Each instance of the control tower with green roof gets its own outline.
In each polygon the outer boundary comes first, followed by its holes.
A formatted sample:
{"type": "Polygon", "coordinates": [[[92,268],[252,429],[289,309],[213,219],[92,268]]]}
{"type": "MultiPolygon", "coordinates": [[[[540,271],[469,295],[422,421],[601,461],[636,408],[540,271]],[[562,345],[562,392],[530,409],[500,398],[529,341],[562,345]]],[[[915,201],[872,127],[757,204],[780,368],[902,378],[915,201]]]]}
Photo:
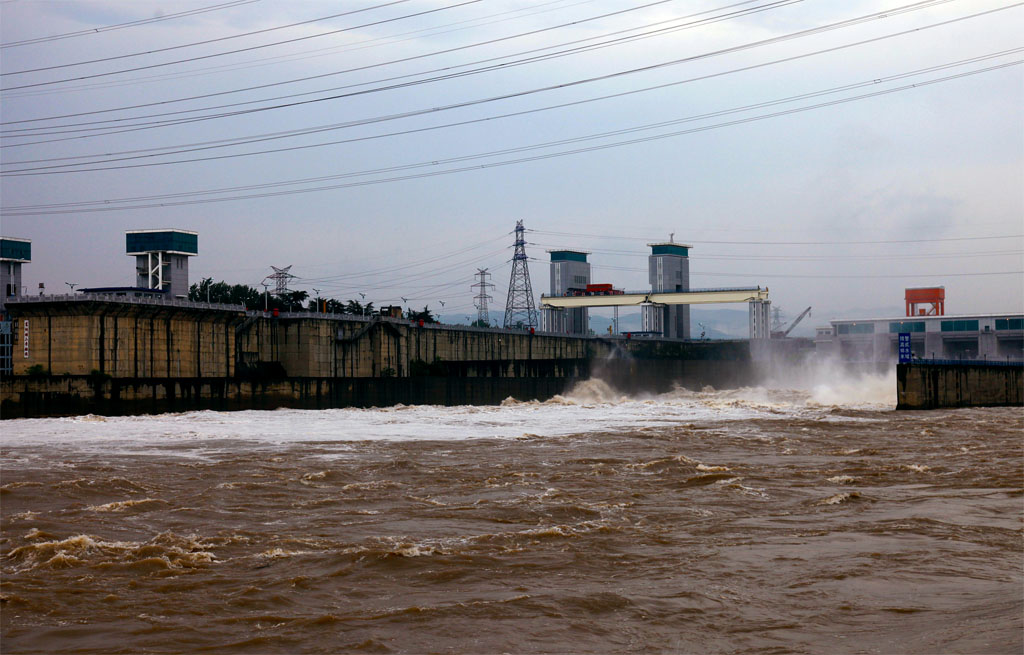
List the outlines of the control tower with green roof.
{"type": "MultiPolygon", "coordinates": [[[[591,281],[591,266],[587,259],[588,251],[570,249],[548,250],[550,257],[550,295],[555,296],[563,296],[578,292],[583,292],[591,281]]],[[[570,334],[587,334],[589,330],[589,317],[587,308],[562,309],[549,309],[542,313],[542,329],[547,331],[570,334]]]]}
{"type": "Polygon", "coordinates": [[[9,237],[0,237],[0,289],[3,293],[0,299],[0,311],[3,310],[6,298],[21,295],[22,278],[21,271],[22,264],[31,262],[31,240],[9,237]]]}
{"type": "Polygon", "coordinates": [[[174,229],[150,229],[126,231],[126,254],[136,257],[136,272],[137,286],[141,288],[166,290],[169,298],[187,299],[189,289],[188,258],[198,254],[198,232],[174,229]]]}
{"type": "MultiPolygon", "coordinates": [[[[677,243],[670,237],[670,242],[652,243],[647,245],[652,249],[649,258],[649,278],[652,292],[658,293],[673,292],[684,292],[690,290],[690,281],[688,253],[692,246],[688,244],[677,243]]],[[[644,306],[642,313],[642,326],[645,331],[659,332],[666,338],[688,339],[690,335],[690,305],[644,306]]]]}

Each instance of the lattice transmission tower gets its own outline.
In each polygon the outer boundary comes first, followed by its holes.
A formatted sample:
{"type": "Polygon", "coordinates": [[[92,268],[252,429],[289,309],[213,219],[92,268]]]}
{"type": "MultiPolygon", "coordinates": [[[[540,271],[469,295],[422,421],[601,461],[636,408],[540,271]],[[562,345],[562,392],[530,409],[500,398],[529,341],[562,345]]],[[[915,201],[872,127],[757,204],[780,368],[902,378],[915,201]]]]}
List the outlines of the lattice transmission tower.
{"type": "Polygon", "coordinates": [[[517,221],[515,232],[515,251],[512,261],[512,269],[504,321],[504,328],[514,327],[535,328],[539,325],[537,313],[528,270],[528,260],[525,250],[525,242],[523,220],[517,221]]]}
{"type": "Polygon", "coordinates": [[[288,291],[288,284],[290,280],[298,277],[289,273],[292,265],[282,268],[271,266],[275,273],[264,278],[266,280],[273,280],[275,283],[275,294],[280,296],[288,291]]]}
{"type": "Polygon", "coordinates": [[[474,298],[474,305],[478,311],[477,326],[490,325],[488,302],[494,298],[487,293],[488,288],[494,288],[494,285],[488,282],[487,278],[491,275],[486,268],[484,269],[479,269],[476,275],[478,282],[471,286],[471,289],[477,290],[477,294],[474,298]]]}

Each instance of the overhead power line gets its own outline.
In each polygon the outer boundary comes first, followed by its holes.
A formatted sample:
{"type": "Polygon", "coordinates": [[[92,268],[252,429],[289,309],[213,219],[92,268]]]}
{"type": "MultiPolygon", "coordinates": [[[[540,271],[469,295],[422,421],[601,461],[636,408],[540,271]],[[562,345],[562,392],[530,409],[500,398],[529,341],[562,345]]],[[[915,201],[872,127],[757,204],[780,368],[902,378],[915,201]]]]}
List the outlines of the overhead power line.
{"type": "MultiPolygon", "coordinates": [[[[794,114],[932,85],[1021,64],[1021,60],[1009,62],[893,88],[709,125],[613,142],[474,165],[299,189],[289,189],[217,198],[165,201],[171,199],[233,192],[242,190],[261,189],[396,172],[468,161],[567,145],[665,127],[695,120],[700,117],[691,117],[597,134],[514,148],[378,169],[296,180],[238,187],[140,197],[69,203],[8,207],[7,216],[19,216],[90,212],[188,205],[299,194],[322,190],[346,188],[459,173],[592,152],[744,124],[794,114]],[[139,201],[146,204],[126,204],[139,201]]],[[[750,106],[739,111],[789,102],[792,98],[750,106]]],[[[798,99],[820,95],[824,92],[794,97],[798,99]]]]}
{"type": "Polygon", "coordinates": [[[876,275],[868,274],[841,275],[833,274],[809,274],[805,275],[784,273],[776,274],[760,272],[756,273],[718,273],[698,271],[691,271],[691,275],[702,275],[722,277],[744,277],[765,279],[766,278],[794,278],[817,279],[881,279],[904,278],[937,278],[960,277],[990,276],[1001,275],[1019,275],[1024,274],[1024,270],[1009,271],[981,272],[953,273],[946,272],[930,274],[925,273],[897,274],[880,274],[876,275]]]}
{"type": "MultiPolygon", "coordinates": [[[[317,38],[418,17],[481,2],[483,0],[466,0],[455,4],[396,17],[376,21],[313,35],[309,35],[272,43],[253,46],[166,62],[69,78],[8,87],[1,90],[6,91],[38,87],[97,78],[185,63],[245,52],[317,38]]],[[[36,69],[6,73],[5,76],[41,71],[46,69],[36,69]]],[[[409,0],[395,0],[392,5],[409,0]]]]}
{"type": "MultiPolygon", "coordinates": [[[[948,242],[1024,238],[1024,233],[1020,234],[920,239],[882,240],[854,241],[850,240],[796,241],[767,241],[745,240],[740,241],[724,240],[691,240],[693,244],[741,245],[862,245],[898,244],[917,243],[948,242]]],[[[619,240],[632,240],[648,242],[659,242],[664,237],[640,237],[621,235],[605,235],[581,233],[557,232],[530,229],[528,232],[556,236],[593,238],[619,240]]]]}
{"type": "MultiPolygon", "coordinates": [[[[29,129],[54,129],[104,123],[112,123],[215,110],[319,94],[441,73],[437,77],[296,103],[288,103],[280,107],[285,107],[401,88],[475,74],[578,53],[662,34],[668,32],[736,18],[803,1],[799,0],[774,0],[764,5],[695,21],[632,36],[549,54],[458,73],[451,71],[481,64],[489,64],[521,55],[529,55],[567,46],[573,46],[654,26],[692,19],[751,3],[758,0],[745,0],[739,3],[623,30],[475,61],[344,86],[196,109],[167,112],[149,115],[29,129]]],[[[52,120],[173,104],[315,80],[443,55],[506,41],[527,37],[608,17],[615,14],[646,8],[651,5],[643,5],[618,12],[588,17],[584,19],[426,53],[309,76],[164,101],[145,103],[115,108],[3,122],[1,126],[52,120]]],[[[952,2],[956,0],[927,0],[926,4],[952,2]]],[[[279,107],[265,107],[249,111],[260,111],[279,107]]],[[[236,111],[222,116],[238,115],[236,111]]]]}
{"type": "MultiPolygon", "coordinates": [[[[609,76],[598,76],[575,81],[443,106],[351,121],[335,124],[268,134],[211,141],[193,144],[107,153],[103,155],[86,155],[6,162],[0,164],[9,168],[29,164],[72,160],[93,159],[102,156],[110,158],[89,162],[77,162],[52,166],[10,170],[6,173],[78,167],[82,170],[106,170],[98,168],[81,168],[98,164],[166,156],[289,138],[436,113],[540,93],[601,80],[609,76]]],[[[784,63],[880,41],[980,16],[987,11],[934,24],[802,54],[657,85],[542,107],[475,119],[353,139],[334,141],[321,141],[313,144],[234,154],[217,157],[205,157],[146,164],[150,166],[183,163],[323,147],[365,140],[430,131],[547,111],[662,89],[784,63]]],[[[1023,49],[1012,49],[943,65],[949,66],[996,57],[1017,52],[1023,49]]],[[[614,74],[618,75],[638,72],[634,69],[614,74]]]]}
{"type": "MultiPolygon", "coordinates": [[[[407,135],[475,124],[580,105],[713,78],[804,58],[827,52],[832,52],[864,43],[858,42],[786,58],[658,85],[543,107],[443,124],[354,138],[272,149],[184,159],[102,167],[97,164],[144,159],[217,149],[286,138],[398,119],[516,97],[543,90],[549,90],[560,86],[467,102],[429,110],[422,110],[345,123],[334,126],[293,131],[246,140],[229,140],[225,143],[218,143],[162,152],[151,152],[160,148],[109,154],[126,156],[92,161],[23,168],[11,168],[2,172],[0,176],[30,174],[71,173],[191,163],[294,151],[407,135]]],[[[936,71],[1022,52],[1024,48],[1017,48],[940,65],[903,74],[902,77],[936,71]]],[[[7,162],[0,165],[10,167],[39,163],[95,158],[101,155],[81,155],[48,159],[7,162]]],[[[830,89],[829,93],[879,84],[881,79],[830,89]]],[[[896,35],[886,35],[869,41],[875,41],[896,35]]]]}
{"type": "MultiPolygon", "coordinates": [[[[779,278],[830,279],[879,279],[902,278],[966,277],[1000,275],[1018,275],[1024,273],[1024,271],[1016,271],[966,272],[958,273],[944,272],[931,274],[918,272],[906,274],[805,274],[760,272],[756,273],[730,272],[720,272],[691,270],[691,276],[698,275],[717,277],[750,278],[764,279],[779,278]]],[[[607,266],[592,263],[592,269],[644,273],[650,273],[647,268],[607,266]]]]}
{"type": "MultiPolygon", "coordinates": [[[[117,60],[154,54],[230,40],[310,24],[344,16],[362,13],[410,1],[408,0],[394,0],[385,3],[280,26],[194,42],[144,51],[70,63],[3,73],[4,76],[25,74],[117,60]]],[[[259,47],[267,47],[292,42],[287,40],[268,44],[259,47]]],[[[320,35],[311,35],[303,38],[313,38],[320,35]]],[[[222,54],[231,54],[237,51],[228,51],[222,54]]],[[[332,34],[338,31],[324,33],[332,34]]]]}
{"type": "MultiPolygon", "coordinates": [[[[837,261],[902,261],[908,259],[941,259],[945,260],[976,257],[1011,256],[1024,256],[1024,250],[1015,250],[993,250],[973,252],[933,253],[906,253],[854,255],[825,254],[821,255],[786,254],[780,255],[738,254],[707,253],[702,251],[689,253],[691,261],[723,260],[804,262],[837,261]]],[[[604,249],[587,246],[586,250],[590,253],[632,257],[648,257],[651,253],[632,250],[604,249]]],[[[527,245],[553,250],[564,247],[564,244],[538,244],[531,242],[527,245]]],[[[845,241],[831,241],[820,245],[858,245],[853,242],[845,241]]],[[[806,245],[801,242],[790,244],[783,242],[771,242],[777,246],[794,245],[801,246],[806,245]]],[[[737,242],[729,245],[767,245],[754,242],[737,242]]],[[[1007,237],[983,237],[987,239],[1002,239],[1007,237]]],[[[690,240],[694,245],[702,242],[690,240]]],[[[902,245],[907,242],[897,242],[902,245]]]]}
{"type": "MultiPolygon", "coordinates": [[[[357,273],[342,274],[305,278],[301,279],[307,283],[318,283],[330,281],[337,281],[345,278],[370,276],[385,272],[397,270],[407,271],[412,268],[449,260],[454,257],[499,240],[504,240],[510,232],[505,234],[487,239],[453,251],[436,254],[428,258],[411,262],[403,260],[400,266],[391,265],[375,269],[362,269],[357,273]]],[[[503,252],[503,249],[496,252],[503,252]]]]}
{"type": "Polygon", "coordinates": [[[202,67],[187,71],[170,72],[98,82],[87,82],[77,86],[67,86],[56,89],[44,89],[8,94],[8,97],[25,97],[90,90],[115,88],[129,85],[136,86],[150,82],[184,79],[270,66],[277,63],[294,62],[368,49],[383,47],[417,39],[420,35],[437,36],[502,22],[517,20],[521,18],[556,11],[584,4],[589,4],[597,0],[546,0],[545,2],[533,3],[529,7],[513,9],[462,20],[381,36],[363,39],[344,44],[285,54],[253,59],[242,62],[202,67]]]}
{"type": "MultiPolygon", "coordinates": [[[[947,272],[928,274],[917,273],[903,274],[809,274],[775,273],[762,271],[755,273],[733,272],[719,272],[690,270],[691,276],[700,275],[714,277],[747,278],[761,279],[784,278],[817,279],[881,279],[904,278],[935,278],[989,276],[1000,275],[1017,275],[1024,274],[1024,270],[1006,271],[953,273],[947,272]]],[[[642,273],[649,273],[648,269],[594,265],[591,268],[602,270],[613,270],[642,273]]]]}
{"type": "Polygon", "coordinates": [[[56,35],[0,43],[0,49],[43,43],[117,30],[201,14],[258,2],[260,0],[233,0],[233,1],[205,7],[112,25],[92,28],[56,35]]]}

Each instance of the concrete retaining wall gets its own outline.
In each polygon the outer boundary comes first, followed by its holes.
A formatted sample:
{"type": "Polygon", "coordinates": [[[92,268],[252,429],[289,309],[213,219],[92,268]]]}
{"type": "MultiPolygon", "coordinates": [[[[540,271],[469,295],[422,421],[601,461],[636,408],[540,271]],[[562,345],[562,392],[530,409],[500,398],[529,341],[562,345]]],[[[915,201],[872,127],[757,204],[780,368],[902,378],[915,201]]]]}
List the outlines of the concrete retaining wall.
{"type": "Polygon", "coordinates": [[[480,379],[427,377],[378,379],[370,378],[340,379],[316,378],[296,378],[273,382],[227,380],[222,378],[98,380],[84,376],[56,376],[45,380],[5,379],[0,382],[0,415],[3,419],[91,414],[106,415],[126,415],[203,410],[275,409],[282,407],[309,409],[386,406],[399,404],[476,405],[497,404],[510,397],[522,400],[545,400],[563,391],[575,381],[567,378],[496,378],[480,379]]]}
{"type": "Polygon", "coordinates": [[[13,374],[25,374],[34,368],[56,375],[86,375],[96,372],[115,377],[232,377],[235,372],[235,327],[246,317],[240,308],[209,306],[205,308],[95,300],[84,300],[76,302],[55,302],[7,303],[12,314],[15,347],[12,360],[13,374]]]}
{"type": "Polygon", "coordinates": [[[978,364],[931,364],[914,363],[897,365],[898,409],[923,409],[994,406],[1024,406],[1024,366],[1006,366],[978,364]]]}
{"type": "Polygon", "coordinates": [[[431,325],[419,326],[400,319],[377,318],[370,320],[353,317],[343,318],[310,315],[302,317],[283,316],[279,318],[260,317],[243,322],[237,337],[238,359],[243,367],[275,361],[286,375],[294,377],[406,377],[422,375],[424,367],[432,367],[435,374],[475,377],[515,377],[550,374],[562,377],[576,375],[574,370],[554,371],[536,362],[576,362],[609,354],[612,348],[594,339],[491,329],[469,329],[457,326],[431,325]],[[522,362],[534,362],[531,366],[514,368],[522,362]]]}

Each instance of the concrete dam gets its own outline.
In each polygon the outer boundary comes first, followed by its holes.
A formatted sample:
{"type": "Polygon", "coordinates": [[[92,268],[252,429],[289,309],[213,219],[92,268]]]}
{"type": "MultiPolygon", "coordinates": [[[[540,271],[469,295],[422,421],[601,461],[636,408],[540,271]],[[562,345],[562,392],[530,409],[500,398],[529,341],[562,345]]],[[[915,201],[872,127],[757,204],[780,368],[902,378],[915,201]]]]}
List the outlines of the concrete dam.
{"type": "Polygon", "coordinates": [[[0,381],[0,416],[7,418],[95,413],[108,415],[210,409],[369,407],[400,404],[496,404],[507,398],[544,400],[565,391],[580,380],[599,377],[623,392],[666,391],[676,385],[692,388],[737,386],[756,382],[757,375],[748,340],[706,342],[617,336],[582,336],[420,323],[381,316],[248,312],[239,306],[122,297],[74,295],[24,298],[7,305],[13,321],[12,375],[0,381]]]}

